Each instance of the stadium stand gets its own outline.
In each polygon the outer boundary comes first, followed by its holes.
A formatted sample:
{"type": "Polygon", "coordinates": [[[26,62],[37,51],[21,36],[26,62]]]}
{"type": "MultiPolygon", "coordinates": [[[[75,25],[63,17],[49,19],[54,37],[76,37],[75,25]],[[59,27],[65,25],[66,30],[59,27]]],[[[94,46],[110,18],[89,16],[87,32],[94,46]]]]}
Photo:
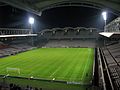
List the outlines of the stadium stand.
{"type": "Polygon", "coordinates": [[[41,40],[43,41],[44,38],[44,40],[46,44],[43,44],[45,45],[41,47],[96,47],[97,45],[96,41],[97,43],[98,34],[97,30],[94,28],[90,28],[78,27],[74,28],[70,27],[67,27],[63,28],[55,28],[43,30],[40,32],[39,33],[39,41],[37,42],[40,42],[40,38],[42,38],[41,40]]]}
{"type": "Polygon", "coordinates": [[[26,87],[22,87],[22,86],[11,83],[9,84],[4,85],[0,84],[0,90],[42,90],[42,88],[32,87],[28,85],[26,87]]]}
{"type": "Polygon", "coordinates": [[[120,23],[120,17],[118,17],[107,25],[106,25],[105,29],[106,27],[106,32],[115,32],[119,35],[114,36],[116,35],[114,35],[108,38],[103,38],[104,42],[104,44],[101,48],[100,46],[100,51],[102,64],[103,71],[102,69],[104,76],[105,82],[104,82],[106,87],[112,90],[119,90],[120,86],[120,52],[119,54],[120,50],[120,43],[119,39],[120,23]]]}
{"type": "Polygon", "coordinates": [[[4,44],[3,42],[0,42],[0,49],[8,48],[9,46],[4,44]]]}
{"type": "Polygon", "coordinates": [[[95,46],[95,41],[91,41],[81,40],[49,40],[48,43],[43,47],[95,47],[96,45],[95,46]]]}
{"type": "Polygon", "coordinates": [[[110,46],[110,44],[102,48],[102,50],[104,54],[107,64],[110,74],[110,76],[112,80],[112,82],[114,86],[115,90],[119,90],[120,86],[120,78],[119,80],[120,76],[120,62],[119,64],[120,60],[119,58],[120,52],[119,54],[120,48],[120,44],[118,43],[114,43],[116,44],[111,44],[110,46]]]}
{"type": "Polygon", "coordinates": [[[70,29],[69,27],[64,27],[66,28],[58,28],[60,29],[56,28],[58,29],[55,28],[51,29],[43,30],[40,32],[39,33],[39,34],[44,36],[44,38],[53,39],[57,39],[64,38],[62,39],[75,38],[95,38],[99,36],[97,35],[98,33],[96,29],[94,28],[89,28],[79,27],[79,29],[74,28],[70,29]]]}
{"type": "Polygon", "coordinates": [[[120,32],[120,17],[117,18],[111,22],[107,25],[106,24],[106,28],[105,26],[107,32],[120,32]]]}
{"type": "Polygon", "coordinates": [[[20,52],[21,52],[33,49],[34,48],[36,47],[33,47],[27,44],[28,43],[24,44],[26,43],[22,44],[11,45],[7,45],[2,42],[0,44],[0,57],[3,57],[16,54],[20,52]]]}
{"type": "Polygon", "coordinates": [[[31,29],[24,29],[12,28],[0,28],[0,35],[9,35],[13,34],[11,35],[16,34],[28,34],[30,30],[31,29]]]}

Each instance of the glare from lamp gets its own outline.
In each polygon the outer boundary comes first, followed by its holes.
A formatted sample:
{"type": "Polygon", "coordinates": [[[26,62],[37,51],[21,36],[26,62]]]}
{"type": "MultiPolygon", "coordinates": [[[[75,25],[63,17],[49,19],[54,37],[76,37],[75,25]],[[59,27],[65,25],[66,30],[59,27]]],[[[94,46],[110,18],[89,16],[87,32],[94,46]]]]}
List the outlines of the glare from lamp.
{"type": "Polygon", "coordinates": [[[33,17],[29,17],[29,22],[31,25],[34,24],[34,18],[33,17]]]}
{"type": "Polygon", "coordinates": [[[107,18],[107,12],[105,11],[103,12],[102,13],[103,18],[106,22],[107,18]]]}

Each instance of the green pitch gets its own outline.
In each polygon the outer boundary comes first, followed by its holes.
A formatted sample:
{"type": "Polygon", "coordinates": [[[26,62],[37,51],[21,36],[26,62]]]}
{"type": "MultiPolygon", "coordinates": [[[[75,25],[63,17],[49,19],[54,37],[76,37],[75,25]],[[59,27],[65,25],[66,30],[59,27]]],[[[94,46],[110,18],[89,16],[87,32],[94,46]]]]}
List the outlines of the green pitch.
{"type": "Polygon", "coordinates": [[[50,80],[61,80],[71,82],[79,82],[83,84],[86,83],[90,83],[90,82],[92,79],[93,68],[94,56],[94,49],[90,48],[39,48],[41,49],[37,49],[21,53],[16,55],[3,58],[0,58],[0,74],[5,75],[9,74],[11,76],[18,76],[25,77],[40,78],[50,80]],[[9,69],[11,70],[6,70],[9,69]],[[19,69],[19,73],[18,71],[19,69]]]}

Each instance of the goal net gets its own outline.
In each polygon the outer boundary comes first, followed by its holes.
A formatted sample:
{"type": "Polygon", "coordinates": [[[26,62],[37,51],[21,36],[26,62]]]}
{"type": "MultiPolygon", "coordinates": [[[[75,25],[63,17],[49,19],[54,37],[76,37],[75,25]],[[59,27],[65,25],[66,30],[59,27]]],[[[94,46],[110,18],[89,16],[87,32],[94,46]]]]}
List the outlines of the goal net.
{"type": "Polygon", "coordinates": [[[6,70],[7,74],[20,74],[20,69],[19,68],[15,68],[7,67],[6,70]]]}

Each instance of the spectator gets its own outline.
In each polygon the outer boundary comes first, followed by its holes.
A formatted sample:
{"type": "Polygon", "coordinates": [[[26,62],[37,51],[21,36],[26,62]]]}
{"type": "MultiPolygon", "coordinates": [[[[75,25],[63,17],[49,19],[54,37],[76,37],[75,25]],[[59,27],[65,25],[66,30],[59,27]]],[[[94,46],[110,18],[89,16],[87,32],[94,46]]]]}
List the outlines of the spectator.
{"type": "Polygon", "coordinates": [[[29,86],[27,85],[26,89],[24,90],[30,90],[29,86]]]}
{"type": "Polygon", "coordinates": [[[38,88],[35,88],[35,90],[38,90],[38,88]]]}
{"type": "Polygon", "coordinates": [[[30,90],[33,90],[32,86],[31,88],[30,86],[30,90]]]}

